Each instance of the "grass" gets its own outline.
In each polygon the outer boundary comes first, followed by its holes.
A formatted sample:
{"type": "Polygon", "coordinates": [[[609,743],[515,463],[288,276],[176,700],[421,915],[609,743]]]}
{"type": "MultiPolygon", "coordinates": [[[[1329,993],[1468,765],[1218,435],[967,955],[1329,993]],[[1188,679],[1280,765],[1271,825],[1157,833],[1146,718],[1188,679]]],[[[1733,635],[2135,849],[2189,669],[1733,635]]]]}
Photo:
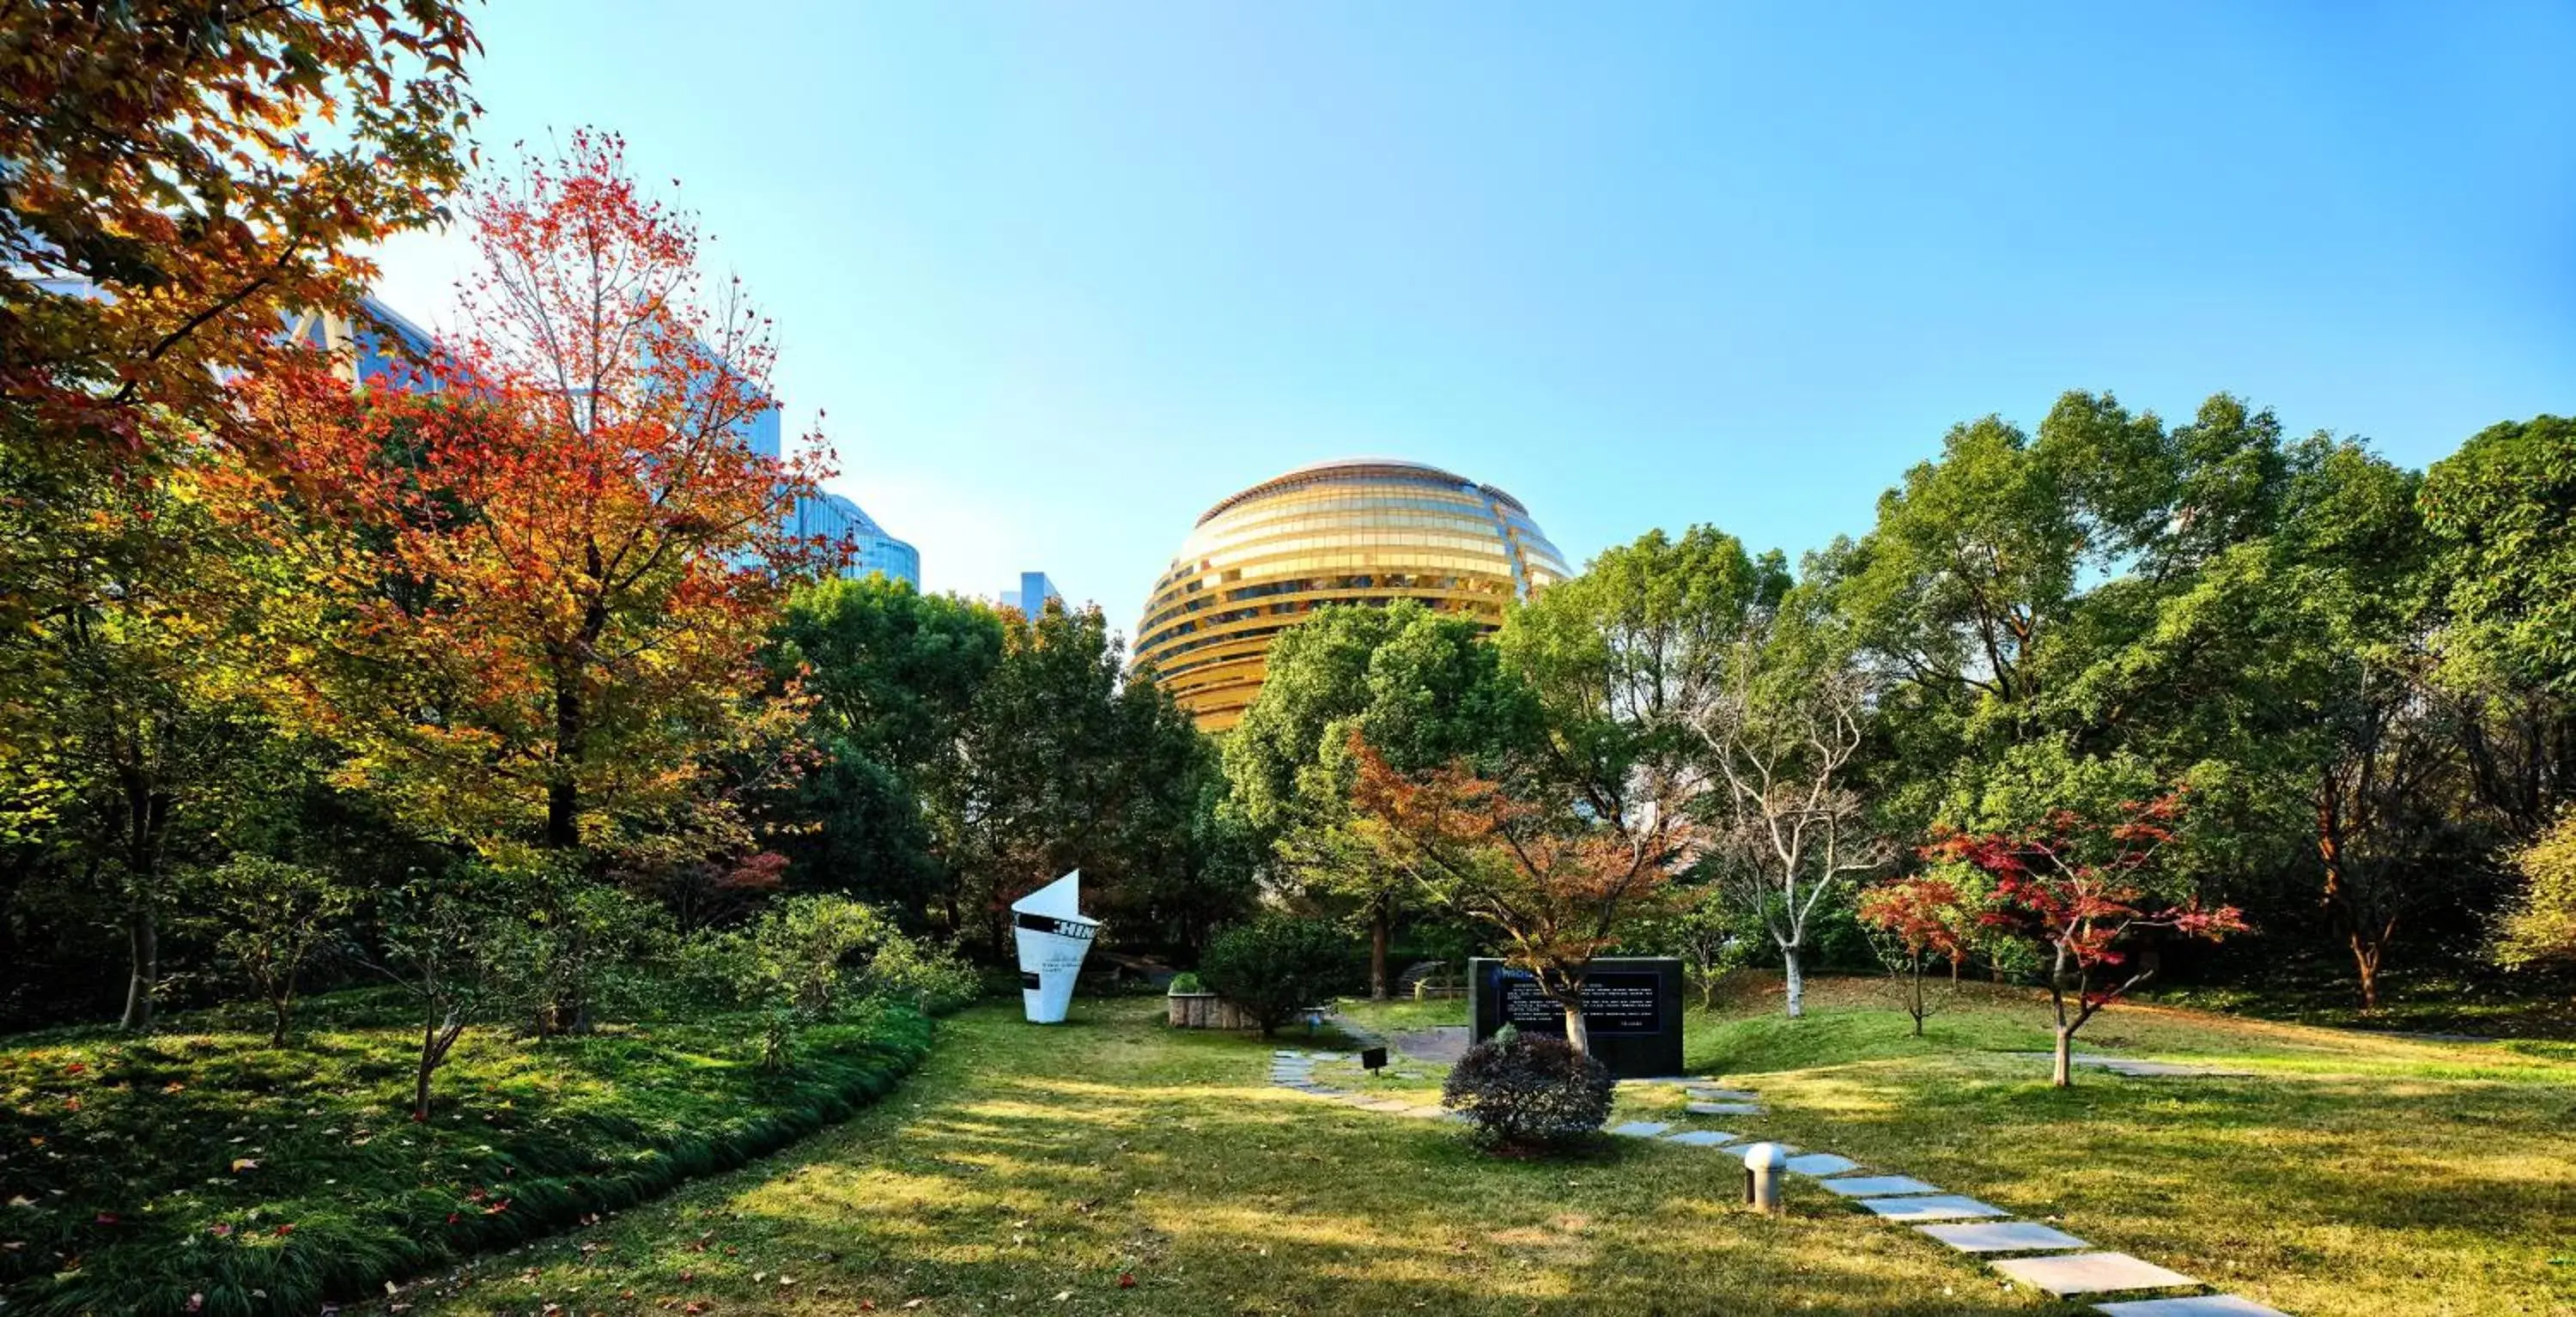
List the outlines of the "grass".
{"type": "MultiPolygon", "coordinates": [[[[1691,1067],[1759,1089],[1772,1114],[1728,1127],[1840,1153],[1977,1196],[2026,1217],[2055,1221],[2097,1245],[2134,1252],[2294,1314],[2350,1312],[2361,1295],[2375,1310],[2416,1314],[2576,1314],[2576,1045],[2541,1041],[2453,1044],[2250,1020],[2167,1006],[2114,1007],[2079,1035],[2079,1051],[2205,1063],[2253,1072],[2249,1078],[2128,1079],[2084,1069],[2069,1092],[2047,1087],[2044,1059],[2013,1054],[2047,1047],[2044,1000],[1975,984],[1917,1040],[1875,983],[1848,979],[1812,983],[1809,1019],[1782,1019],[1776,984],[1756,980],[1712,1013],[1693,1015],[1686,1048],[1691,1067]]],[[[1676,1105],[1679,1097],[1639,1093],[1621,1100],[1633,1112],[1676,1105]]],[[[1353,1006],[1352,1014],[1372,1023],[1380,1008],[1353,1006]]]]}
{"type": "Polygon", "coordinates": [[[361,1003],[316,1002],[313,1029],[279,1050],[245,1019],[181,1017],[150,1037],[73,1030],[0,1041],[0,1310],[10,1314],[305,1313],[479,1251],[533,1239],[788,1144],[882,1095],[928,1051],[930,1024],[907,1011],[808,1031],[788,1072],[757,1074],[751,1028],[723,1019],[610,1028],[586,1038],[524,1043],[495,1030],[469,1031],[436,1083],[441,1107],[426,1125],[408,1120],[414,1034],[361,1003]]]}
{"type": "MultiPolygon", "coordinates": [[[[978,1007],[943,1023],[941,1045],[895,1098],[786,1153],[599,1224],[407,1289],[397,1300],[418,1317],[679,1313],[816,1315],[861,1312],[1131,1314],[1480,1314],[1896,1314],[2075,1313],[1995,1282],[1914,1232],[1878,1226],[1804,1181],[1793,1187],[1791,1216],[1769,1220],[1740,1210],[1740,1172],[1705,1150],[1606,1139],[1590,1154],[1565,1160],[1505,1161],[1474,1152],[1456,1127],[1349,1109],[1267,1086],[1269,1044],[1251,1036],[1167,1030],[1157,1000],[1079,1000],[1067,1026],[1033,1028],[1011,1007],[978,1007]]],[[[1303,1046],[1302,1026],[1280,1041],[1303,1046]]]]}

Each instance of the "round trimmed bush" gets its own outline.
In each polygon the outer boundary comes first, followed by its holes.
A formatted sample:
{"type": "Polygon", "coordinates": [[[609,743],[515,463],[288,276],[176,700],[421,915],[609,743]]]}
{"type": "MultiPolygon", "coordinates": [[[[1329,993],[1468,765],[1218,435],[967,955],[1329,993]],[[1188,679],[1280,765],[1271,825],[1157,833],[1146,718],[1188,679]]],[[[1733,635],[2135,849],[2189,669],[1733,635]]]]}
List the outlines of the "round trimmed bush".
{"type": "Polygon", "coordinates": [[[1470,1117],[1479,1140],[1491,1146],[1527,1148],[1555,1145],[1598,1131],[1610,1116],[1614,1078],[1598,1060],[1577,1051],[1565,1040],[1540,1034],[1491,1039],[1470,1049],[1452,1069],[1443,1088],[1443,1104],[1470,1117]]]}
{"type": "Polygon", "coordinates": [[[1208,989],[1224,997],[1252,1017],[1266,1037],[1302,1009],[1328,1000],[1345,981],[1354,958],[1350,940],[1326,922],[1278,914],[1267,914],[1214,936],[1201,958],[1199,973],[1208,989]]]}

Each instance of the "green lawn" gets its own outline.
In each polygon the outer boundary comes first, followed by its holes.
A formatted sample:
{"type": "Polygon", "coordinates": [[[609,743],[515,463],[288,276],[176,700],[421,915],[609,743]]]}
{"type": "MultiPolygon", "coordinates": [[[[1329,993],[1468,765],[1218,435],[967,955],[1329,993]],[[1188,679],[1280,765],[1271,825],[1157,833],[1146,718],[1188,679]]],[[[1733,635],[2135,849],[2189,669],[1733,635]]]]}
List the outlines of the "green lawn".
{"type": "Polygon", "coordinates": [[[1785,1220],[1740,1211],[1740,1169],[1706,1150],[1609,1140],[1592,1156],[1567,1161],[1500,1161],[1472,1151],[1455,1127],[1355,1110],[1267,1086],[1267,1045],[1252,1037],[1168,1031],[1157,1000],[1080,1000],[1065,1027],[1029,1027],[1014,1006],[983,1006],[946,1021],[934,1054],[894,1098],[783,1155],[686,1188],[656,1204],[404,1292],[412,1314],[661,1313],[846,1313],[1347,1314],[1935,1314],[2076,1312],[2010,1291],[1913,1232],[1879,1225],[1801,1181],[1785,1220]]]}
{"type": "MultiPolygon", "coordinates": [[[[1760,984],[1691,1023],[1690,1065],[1761,1090],[1772,1114],[1731,1126],[1896,1169],[2179,1269],[2296,1314],[2350,1313],[2363,1295],[2375,1311],[2414,1314],[2576,1314],[2576,1047],[2565,1043],[2445,1044],[2256,1021],[2159,1006],[2114,1007],[2079,1035],[2079,1051],[2200,1062],[2255,1072],[2250,1079],[2128,1079],[2084,1069],[2071,1092],[2045,1086],[2045,1060],[2008,1054],[2047,1047],[2043,999],[1976,985],[1918,1041],[1875,983],[1827,980],[1813,986],[1809,1019],[1781,1019],[1775,985],[1760,984]]],[[[1393,1008],[1354,1005],[1354,1017],[1420,1027],[1422,1009],[1407,1002],[1393,1008]]],[[[1641,1111],[1680,1100],[1631,1094],[1622,1105],[1641,1111]]]]}
{"type": "Polygon", "coordinates": [[[362,1295],[469,1253],[527,1241],[790,1143],[889,1090],[929,1047],[930,1024],[907,1011],[806,1031],[787,1073],[757,1074],[755,1029],[726,1019],[609,1028],[589,1037],[526,1043],[491,1029],[469,1031],[438,1078],[439,1110],[426,1126],[408,1120],[415,1029],[391,1024],[378,1003],[362,995],[312,1005],[312,1027],[283,1049],[267,1047],[264,1024],[218,1015],[174,1018],[166,1031],[137,1039],[98,1029],[0,1039],[0,1314],[312,1314],[326,1297],[362,1295]]]}

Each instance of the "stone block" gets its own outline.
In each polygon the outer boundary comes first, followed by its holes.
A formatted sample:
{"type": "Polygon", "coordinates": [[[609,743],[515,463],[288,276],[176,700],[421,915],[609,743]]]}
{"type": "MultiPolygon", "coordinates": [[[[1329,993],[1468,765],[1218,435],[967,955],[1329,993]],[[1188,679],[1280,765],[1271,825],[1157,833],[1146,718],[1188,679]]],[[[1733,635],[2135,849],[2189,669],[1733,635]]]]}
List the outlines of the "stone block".
{"type": "Polygon", "coordinates": [[[2194,1278],[2125,1254],[2096,1252],[2040,1257],[2000,1259],[1991,1264],[1997,1271],[2014,1280],[2057,1297],[2073,1295],[2185,1287],[2200,1284],[2194,1278]]]}
{"type": "Polygon", "coordinates": [[[1691,1101],[1686,1103],[1685,1110],[1688,1115],[1765,1115],[1765,1108],[1754,1103],[1691,1101]]]}
{"type": "Polygon", "coordinates": [[[1716,1147],[1733,1142],[1739,1137],[1731,1132],[1703,1130],[1693,1130],[1666,1136],[1665,1141],[1687,1146],[1716,1147]]]}
{"type": "Polygon", "coordinates": [[[1861,1206],[1882,1217],[1899,1222],[1913,1222],[1982,1217],[2001,1217],[2009,1214],[2000,1209],[1965,1196],[1953,1195],[1860,1199],[1861,1206]]]}
{"type": "Polygon", "coordinates": [[[2094,1311],[2116,1317],[2289,1317],[2278,1310],[2237,1296],[2217,1295],[2115,1302],[2095,1305],[2094,1311]]]}
{"type": "Polygon", "coordinates": [[[1821,1186],[1840,1197],[1855,1198],[1936,1194],[1942,1192],[1936,1187],[1913,1178],[1901,1176],[1863,1176],[1820,1180],[1821,1186]]]}
{"type": "Polygon", "coordinates": [[[1670,1123],[1646,1121],[1631,1121],[1610,1128],[1607,1132],[1611,1134],[1626,1137],[1646,1138],[1660,1135],[1671,1128],[1670,1123]]]}
{"type": "Polygon", "coordinates": [[[1829,1153],[1810,1153],[1805,1155],[1790,1157],[1786,1163],[1786,1168],[1793,1173],[1811,1177],[1821,1177],[1837,1175],[1857,1168],[1858,1164],[1850,1159],[1829,1153]]]}
{"type": "Polygon", "coordinates": [[[2091,1247],[2079,1238],[2037,1223],[2017,1221],[1925,1225],[1916,1227],[1919,1231],[1960,1251],[1974,1253],[2007,1252],[2032,1252],[2085,1249],[2091,1247]]]}

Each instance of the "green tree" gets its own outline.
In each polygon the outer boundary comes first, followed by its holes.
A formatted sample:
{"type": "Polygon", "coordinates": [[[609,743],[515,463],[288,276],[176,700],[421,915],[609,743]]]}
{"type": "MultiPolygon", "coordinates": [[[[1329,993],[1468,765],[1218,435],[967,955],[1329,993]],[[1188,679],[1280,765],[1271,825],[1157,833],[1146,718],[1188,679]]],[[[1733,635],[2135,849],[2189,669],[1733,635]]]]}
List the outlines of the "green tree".
{"type": "Polygon", "coordinates": [[[1051,600],[1035,617],[1004,609],[1001,659],[977,690],[959,740],[954,770],[924,782],[924,807],[953,884],[941,901],[952,931],[978,933],[992,956],[1003,955],[1009,901],[1076,867],[1138,924],[1186,927],[1195,916],[1136,904],[1138,894],[1161,891],[1183,900],[1240,896],[1217,865],[1223,848],[1196,844],[1207,836],[1198,820],[1215,758],[1186,716],[1149,680],[1124,680],[1121,648],[1096,607],[1071,609],[1051,600]]]}
{"type": "Polygon", "coordinates": [[[1352,828],[1351,794],[1358,770],[1348,745],[1355,730],[1401,771],[1421,771],[1464,758],[1489,773],[1530,744],[1536,710],[1525,689],[1507,678],[1474,620],[1435,612],[1417,601],[1403,599],[1386,606],[1325,607],[1272,641],[1263,688],[1224,745],[1224,769],[1231,788],[1229,810],[1266,849],[1278,873],[1316,895],[1353,906],[1370,933],[1370,994],[1382,1001],[1389,993],[1389,949],[1394,925],[1416,898],[1419,885],[1362,830],[1352,828]]]}
{"type": "Polygon", "coordinates": [[[2576,695],[2576,419],[2544,415],[2527,422],[2497,424],[2470,438],[2455,455],[2431,467],[2420,495],[2426,522],[2446,543],[2444,602],[2453,620],[2456,643],[2559,695],[2576,695]]]}
{"type": "Polygon", "coordinates": [[[797,888],[839,890],[911,911],[948,898],[954,886],[923,810],[923,794],[960,778],[962,747],[977,696],[1001,662],[1005,624],[1000,614],[972,600],[919,594],[908,583],[874,575],[864,580],[831,579],[802,588],[788,598],[769,657],[779,680],[799,680],[813,699],[809,721],[819,760],[778,808],[789,824],[780,844],[790,858],[789,881],[797,888]]]}
{"type": "MultiPolygon", "coordinates": [[[[248,549],[204,512],[192,467],[171,467],[159,481],[127,487],[89,486],[83,525],[118,548],[79,552],[60,566],[79,582],[63,588],[75,599],[0,642],[0,661],[12,668],[10,687],[26,697],[0,700],[0,830],[50,847],[123,934],[130,964],[122,1025],[135,1030],[150,1026],[162,974],[161,926],[175,905],[173,851],[187,838],[202,846],[218,827],[221,800],[262,732],[247,687],[257,663],[243,601],[254,586],[248,549]]],[[[197,459],[219,463],[224,455],[200,448],[197,459]]]]}

